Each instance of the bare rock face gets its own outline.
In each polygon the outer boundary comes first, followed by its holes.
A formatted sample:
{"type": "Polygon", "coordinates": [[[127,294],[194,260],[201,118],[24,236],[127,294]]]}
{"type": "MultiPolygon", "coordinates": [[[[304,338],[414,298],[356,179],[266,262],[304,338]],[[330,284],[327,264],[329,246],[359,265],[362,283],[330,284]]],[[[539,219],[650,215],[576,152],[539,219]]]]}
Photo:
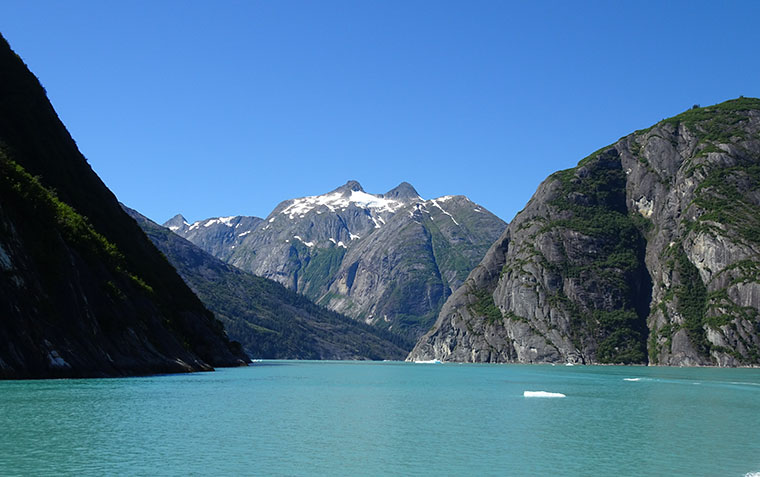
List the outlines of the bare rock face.
{"type": "Polygon", "coordinates": [[[214,218],[189,224],[179,215],[164,225],[205,250],[239,268],[276,281],[339,313],[393,332],[406,339],[409,351],[419,336],[430,328],[446,298],[463,283],[469,272],[482,258],[488,247],[503,231],[506,224],[497,217],[463,196],[448,196],[425,201],[409,183],[403,183],[384,194],[368,194],[356,180],[350,182],[326,194],[284,201],[264,220],[247,217],[214,218]]]}
{"type": "Polygon", "coordinates": [[[706,108],[697,108],[630,135],[582,160],[575,168],[554,173],[543,184],[464,283],[447,301],[433,328],[418,343],[407,359],[491,362],[648,363],[652,364],[740,366],[760,363],[760,100],[742,98],[706,108]]]}

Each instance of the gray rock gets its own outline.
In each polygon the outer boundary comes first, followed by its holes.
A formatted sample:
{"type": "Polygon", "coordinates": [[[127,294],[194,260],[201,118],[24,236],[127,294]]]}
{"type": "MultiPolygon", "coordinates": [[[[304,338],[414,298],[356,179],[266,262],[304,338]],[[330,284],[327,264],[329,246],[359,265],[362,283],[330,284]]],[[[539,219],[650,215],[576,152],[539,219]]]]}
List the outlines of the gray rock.
{"type": "Polygon", "coordinates": [[[356,319],[400,334],[410,341],[409,348],[433,323],[444,301],[465,279],[506,225],[500,219],[463,196],[449,196],[424,201],[411,185],[405,182],[384,194],[376,195],[366,193],[357,181],[350,182],[324,195],[288,200],[280,203],[266,219],[233,217],[208,219],[189,225],[179,216],[164,224],[203,249],[239,268],[276,281],[334,310],[356,319]]]}
{"type": "Polygon", "coordinates": [[[731,366],[760,364],[760,137],[760,100],[742,98],[711,107],[692,110],[626,137],[581,161],[576,168],[554,173],[541,186],[460,289],[450,296],[435,324],[410,353],[408,360],[531,362],[634,363],[731,366]]]}

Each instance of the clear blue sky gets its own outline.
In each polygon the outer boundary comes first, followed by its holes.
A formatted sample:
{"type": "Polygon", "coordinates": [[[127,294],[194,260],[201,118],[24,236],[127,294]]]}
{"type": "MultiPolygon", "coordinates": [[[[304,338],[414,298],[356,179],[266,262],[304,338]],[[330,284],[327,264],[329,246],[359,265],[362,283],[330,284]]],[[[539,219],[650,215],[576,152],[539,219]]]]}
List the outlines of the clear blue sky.
{"type": "Polygon", "coordinates": [[[326,192],[354,178],[370,193],[383,193],[404,180],[413,184],[424,198],[463,193],[508,221],[522,208],[543,179],[553,171],[575,165],[579,159],[629,133],[699,104],[708,105],[743,95],[760,97],[760,2],[754,1],[534,1],[260,1],[4,1],[0,5],[0,31],[43,83],[57,111],[97,173],[124,203],[161,222],[180,212],[190,220],[223,215],[267,215],[281,200],[326,192]]]}

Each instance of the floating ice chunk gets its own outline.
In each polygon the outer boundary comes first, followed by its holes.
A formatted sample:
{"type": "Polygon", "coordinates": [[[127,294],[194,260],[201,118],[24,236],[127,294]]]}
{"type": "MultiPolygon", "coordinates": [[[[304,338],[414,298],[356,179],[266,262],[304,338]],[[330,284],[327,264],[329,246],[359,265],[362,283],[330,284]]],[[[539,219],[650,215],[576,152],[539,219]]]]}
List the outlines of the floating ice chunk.
{"type": "Polygon", "coordinates": [[[524,391],[523,395],[526,397],[552,398],[563,398],[567,395],[560,393],[551,392],[543,391],[524,391]]]}
{"type": "Polygon", "coordinates": [[[434,359],[430,360],[415,360],[414,363],[419,364],[439,364],[443,363],[439,360],[437,359],[434,359]]]}
{"type": "Polygon", "coordinates": [[[637,382],[641,380],[640,376],[639,378],[623,378],[624,381],[635,382],[637,382]]]}

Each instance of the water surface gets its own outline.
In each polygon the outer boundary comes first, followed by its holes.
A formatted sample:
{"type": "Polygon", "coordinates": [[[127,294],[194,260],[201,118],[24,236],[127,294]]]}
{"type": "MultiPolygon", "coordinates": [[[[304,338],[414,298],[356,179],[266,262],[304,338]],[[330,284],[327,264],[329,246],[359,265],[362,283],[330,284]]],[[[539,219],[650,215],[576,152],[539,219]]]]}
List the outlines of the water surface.
{"type": "Polygon", "coordinates": [[[27,381],[0,381],[0,475],[604,475],[741,476],[760,471],[760,369],[742,369],[426,364],[399,363],[268,361],[247,368],[225,369],[212,373],[119,379],[27,381]],[[558,393],[567,397],[524,397],[525,390],[558,393]]]}

